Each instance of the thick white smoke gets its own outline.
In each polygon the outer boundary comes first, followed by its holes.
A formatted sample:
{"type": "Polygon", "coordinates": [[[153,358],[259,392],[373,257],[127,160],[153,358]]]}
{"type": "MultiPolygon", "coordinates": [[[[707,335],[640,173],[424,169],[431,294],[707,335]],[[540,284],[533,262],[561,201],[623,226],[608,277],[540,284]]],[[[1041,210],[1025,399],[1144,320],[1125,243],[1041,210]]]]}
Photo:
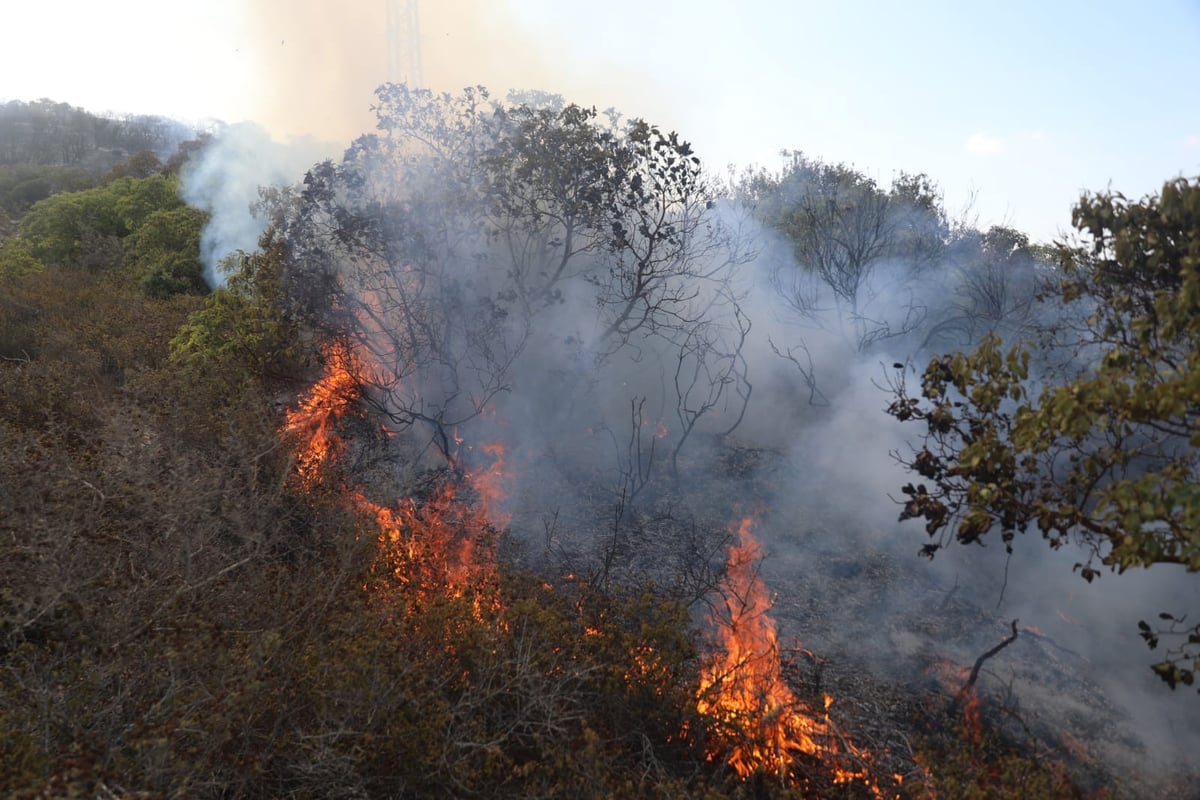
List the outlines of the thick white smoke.
{"type": "Polygon", "coordinates": [[[297,182],[314,163],[337,152],[337,146],[308,139],[296,139],[285,142],[276,141],[262,128],[253,123],[240,123],[222,128],[198,158],[189,163],[183,173],[181,194],[187,203],[210,214],[210,219],[201,234],[201,255],[207,282],[214,288],[225,285],[226,277],[220,270],[221,261],[240,250],[254,251],[267,222],[254,214],[253,208],[263,187],[289,186],[297,182]]]}

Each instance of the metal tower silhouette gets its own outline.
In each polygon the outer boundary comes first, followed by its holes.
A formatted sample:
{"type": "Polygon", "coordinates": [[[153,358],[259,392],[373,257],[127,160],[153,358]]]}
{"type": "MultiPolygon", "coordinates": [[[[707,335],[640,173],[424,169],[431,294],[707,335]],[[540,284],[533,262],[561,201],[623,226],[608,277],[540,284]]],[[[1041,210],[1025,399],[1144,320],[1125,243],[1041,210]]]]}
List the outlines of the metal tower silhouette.
{"type": "Polygon", "coordinates": [[[387,79],[392,82],[406,82],[410,88],[422,87],[423,81],[420,47],[420,33],[418,7],[418,0],[386,0],[386,32],[388,51],[387,79]]]}

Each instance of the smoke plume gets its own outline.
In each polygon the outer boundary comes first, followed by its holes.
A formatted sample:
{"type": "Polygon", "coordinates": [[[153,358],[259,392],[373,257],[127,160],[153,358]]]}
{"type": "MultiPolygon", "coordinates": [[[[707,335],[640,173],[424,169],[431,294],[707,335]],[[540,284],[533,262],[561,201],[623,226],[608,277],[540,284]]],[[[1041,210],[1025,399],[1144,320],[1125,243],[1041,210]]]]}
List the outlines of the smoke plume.
{"type": "Polygon", "coordinates": [[[201,235],[201,256],[206,279],[213,288],[224,285],[226,277],[220,269],[221,261],[240,250],[248,252],[255,250],[267,223],[254,212],[261,188],[287,186],[296,183],[313,163],[336,152],[335,146],[305,139],[282,143],[271,138],[264,129],[253,123],[240,123],[220,129],[200,156],[188,164],[182,176],[181,195],[189,204],[210,214],[210,219],[201,235]]]}

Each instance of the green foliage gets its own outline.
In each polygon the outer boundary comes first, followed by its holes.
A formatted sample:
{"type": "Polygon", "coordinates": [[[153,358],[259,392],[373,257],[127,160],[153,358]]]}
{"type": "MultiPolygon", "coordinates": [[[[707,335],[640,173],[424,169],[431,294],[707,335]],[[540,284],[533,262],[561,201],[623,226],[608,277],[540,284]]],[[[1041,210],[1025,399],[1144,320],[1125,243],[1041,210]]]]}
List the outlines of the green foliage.
{"type": "Polygon", "coordinates": [[[262,237],[260,250],[250,254],[242,253],[227,265],[231,269],[226,286],[211,293],[207,298],[203,308],[193,313],[170,342],[172,358],[178,363],[193,371],[226,374],[249,374],[262,378],[278,378],[297,374],[305,353],[301,338],[301,325],[290,311],[283,294],[282,281],[287,248],[276,229],[272,228],[262,237]]]}
{"type": "Polygon", "coordinates": [[[66,167],[31,164],[0,164],[0,208],[19,216],[35,203],[57,193],[79,191],[93,187],[97,183],[97,179],[82,170],[66,167]]]}
{"type": "Polygon", "coordinates": [[[81,256],[86,234],[117,238],[129,233],[122,223],[115,207],[115,198],[105,186],[96,189],[54,195],[35,204],[22,219],[19,227],[20,235],[27,243],[34,256],[45,263],[62,265],[72,263],[81,256]]]}
{"type": "Polygon", "coordinates": [[[60,193],[35,203],[21,221],[19,230],[34,256],[45,263],[75,264],[87,255],[86,246],[90,237],[123,239],[138,229],[153,212],[182,206],[174,179],[165,175],[142,179],[123,177],[103,186],[82,191],[60,193]]]}
{"type": "Polygon", "coordinates": [[[125,176],[112,178],[107,184],[83,191],[59,193],[35,203],[19,224],[19,236],[5,241],[0,256],[0,271],[11,273],[35,270],[42,264],[64,265],[109,272],[124,264],[129,275],[149,296],[163,298],[178,294],[203,294],[208,291],[199,257],[199,235],[207,219],[206,215],[184,205],[178,196],[176,177],[168,175],[131,176],[148,170],[149,158],[158,163],[152,156],[133,163],[125,176]]]}
{"type": "Polygon", "coordinates": [[[206,294],[208,290],[199,256],[200,234],[208,219],[205,213],[186,206],[176,206],[157,210],[150,214],[130,237],[130,257],[136,273],[140,275],[143,290],[151,297],[165,297],[175,294],[206,294]]]}
{"type": "Polygon", "coordinates": [[[0,239],[0,279],[9,276],[18,276],[43,270],[43,265],[34,255],[27,242],[18,238],[0,239]]]}
{"type": "MultiPolygon", "coordinates": [[[[1074,213],[1074,223],[1090,237],[1086,247],[1060,247],[1059,297],[1067,307],[1083,307],[1086,318],[1074,363],[1038,385],[1030,377],[1030,351],[1017,346],[1004,352],[999,338],[987,336],[975,352],[934,358],[922,376],[920,397],[909,396],[901,379],[890,413],[899,419],[925,421],[928,431],[908,465],[929,483],[903,487],[908,500],[901,518],[922,517],[934,542],[925,548],[932,555],[951,531],[960,542],[977,542],[996,527],[1009,547],[1015,535],[1034,528],[1056,548],[1074,536],[1091,548],[1094,556],[1076,568],[1088,582],[1100,575],[1095,562],[1117,572],[1160,564],[1179,564],[1190,572],[1200,571],[1200,181],[1178,180],[1165,184],[1160,195],[1133,204],[1119,195],[1084,196],[1074,213]]],[[[1176,629],[1183,641],[1155,671],[1173,686],[1196,671],[1200,634],[1176,629]]]]}
{"type": "Polygon", "coordinates": [[[148,178],[121,177],[107,184],[103,188],[107,189],[122,228],[127,234],[135,232],[146,220],[149,216],[160,210],[182,206],[182,201],[179,197],[177,180],[172,176],[156,175],[148,178]]]}

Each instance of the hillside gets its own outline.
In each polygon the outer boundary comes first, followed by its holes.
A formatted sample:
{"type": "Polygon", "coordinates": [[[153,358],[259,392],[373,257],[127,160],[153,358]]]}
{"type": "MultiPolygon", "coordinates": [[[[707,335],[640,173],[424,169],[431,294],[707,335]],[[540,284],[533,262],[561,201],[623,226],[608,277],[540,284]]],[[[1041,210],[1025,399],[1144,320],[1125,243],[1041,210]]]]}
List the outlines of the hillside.
{"type": "MultiPolygon", "coordinates": [[[[220,288],[204,284],[199,241],[207,217],[178,199],[202,147],[132,148],[176,128],[156,122],[119,134],[77,110],[46,102],[4,108],[11,130],[92,130],[86,152],[40,154],[41,197],[13,209],[0,253],[0,785],[12,797],[1090,797],[1195,796],[1195,777],[1129,710],[1134,671],[1171,699],[1140,640],[1103,662],[1113,626],[1039,628],[1004,605],[1010,569],[1057,583],[1034,535],[1009,559],[956,560],[952,536],[932,567],[913,557],[923,540],[894,519],[963,520],[976,539],[1009,531],[1001,504],[980,531],[978,488],[964,486],[961,510],[923,484],[895,508],[880,487],[902,493],[886,449],[902,447],[905,417],[979,435],[989,410],[1026,420],[993,396],[1017,400],[1019,355],[987,361],[987,342],[1029,343],[1048,330],[1088,331],[1052,279],[1095,279],[1089,298],[1121,284],[1107,250],[1039,244],[1009,227],[982,231],[948,218],[931,177],[902,174],[888,187],[846,166],[795,153],[782,171],[751,170],[720,186],[704,175],[687,141],[640,119],[623,125],[566,103],[490,104],[471,92],[444,98],[390,84],[380,90],[380,132],[262,199],[265,230],[257,251],[234,256],[220,288]],[[900,363],[900,384],[879,385],[880,362],[928,360],[928,373],[900,363]],[[944,410],[935,405],[944,374],[963,382],[944,410]],[[972,412],[976,428],[939,423],[972,412]],[[925,382],[912,403],[902,377],[925,382]],[[964,350],[942,370],[938,354],[964,350]]],[[[1185,180],[1103,219],[1157,219],[1192,251],[1194,217],[1150,213],[1200,189],[1185,180]]],[[[1169,252],[1142,272],[1163,302],[1194,303],[1185,257],[1169,252]]],[[[1032,361],[1049,382],[1063,357],[1078,375],[1091,351],[1046,348],[1032,361]]],[[[948,437],[928,485],[963,473],[948,437]]],[[[1183,685],[1193,640],[1162,636],[1183,685]]],[[[1123,598],[1115,592],[1079,602],[1103,617],[1123,598]]],[[[1128,233],[1119,256],[1153,251],[1128,233]]],[[[1157,342],[1193,335],[1184,323],[1163,329],[1157,342]]],[[[9,146],[32,158],[33,137],[9,146]]]]}

